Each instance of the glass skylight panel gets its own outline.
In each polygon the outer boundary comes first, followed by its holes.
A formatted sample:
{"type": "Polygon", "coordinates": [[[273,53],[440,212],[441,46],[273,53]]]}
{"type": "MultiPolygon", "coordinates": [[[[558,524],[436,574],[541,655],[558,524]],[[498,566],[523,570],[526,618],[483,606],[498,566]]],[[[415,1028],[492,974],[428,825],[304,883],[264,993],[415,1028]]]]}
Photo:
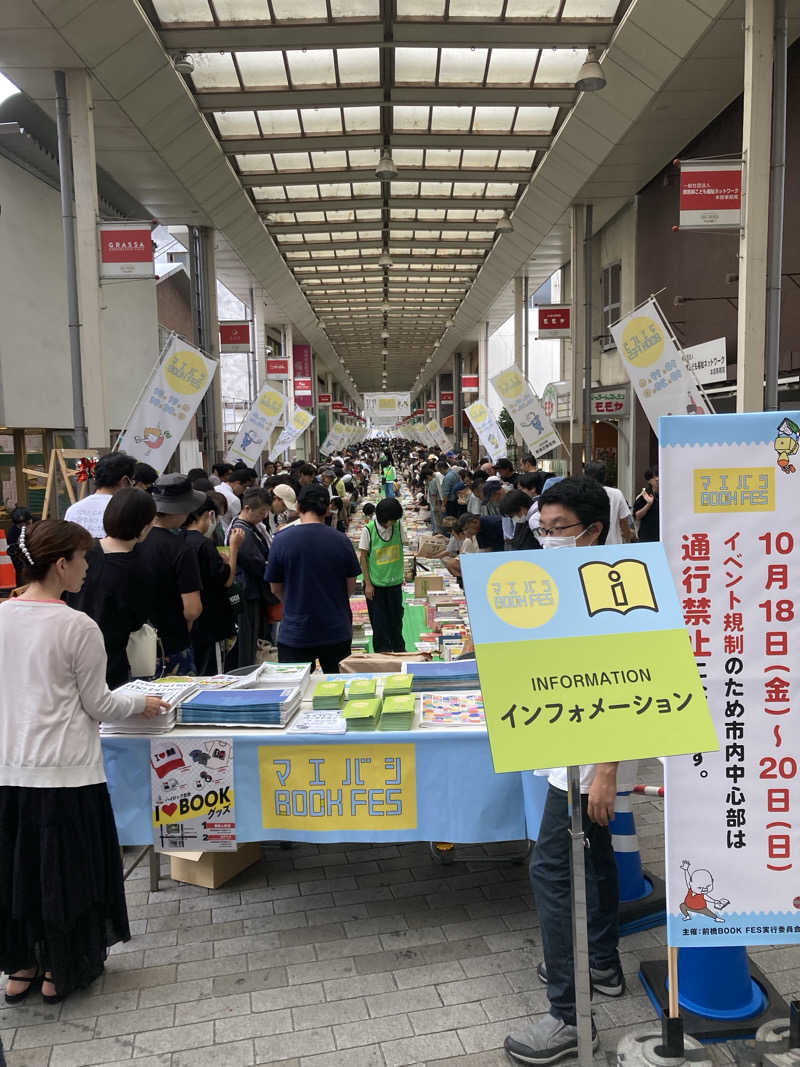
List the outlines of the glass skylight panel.
{"type": "Polygon", "coordinates": [[[265,51],[261,52],[239,52],[236,57],[240,69],[244,88],[251,89],[285,88],[288,84],[281,52],[277,51],[265,51]]]}
{"type": "Polygon", "coordinates": [[[359,250],[355,249],[339,249],[334,252],[337,259],[354,259],[359,257],[359,250]]]}
{"type": "Polygon", "coordinates": [[[538,19],[555,18],[559,11],[561,0],[508,0],[506,11],[506,19],[519,18],[538,19]]]}
{"type": "Polygon", "coordinates": [[[604,19],[613,19],[619,6],[619,0],[566,0],[561,19],[581,19],[585,18],[604,19]]]}
{"type": "Polygon", "coordinates": [[[418,217],[420,220],[431,221],[444,221],[446,213],[444,209],[434,209],[426,208],[418,210],[418,217]]]}
{"type": "Polygon", "coordinates": [[[481,182],[457,182],[453,184],[453,195],[456,197],[481,197],[484,193],[485,185],[481,182]]]}
{"type": "Polygon", "coordinates": [[[320,183],[319,188],[319,193],[322,198],[349,198],[351,194],[350,184],[344,183],[320,183]]]}
{"type": "Polygon", "coordinates": [[[498,163],[499,169],[508,168],[528,168],[532,167],[535,156],[535,152],[531,151],[512,149],[501,151],[498,163]]]}
{"type": "Polygon", "coordinates": [[[395,51],[395,80],[397,84],[433,84],[435,79],[438,50],[434,48],[411,48],[397,47],[395,51]]]}
{"type": "Polygon", "coordinates": [[[287,198],[299,200],[318,199],[320,194],[316,185],[312,184],[305,185],[300,184],[291,186],[287,198]]]}
{"type": "Polygon", "coordinates": [[[542,53],[535,80],[535,85],[546,84],[573,84],[576,79],[587,54],[585,49],[544,49],[542,53]]]}
{"type": "Polygon", "coordinates": [[[217,16],[221,23],[248,21],[252,22],[269,20],[270,16],[266,0],[214,0],[214,6],[217,16]]]}
{"type": "Polygon", "coordinates": [[[331,240],[335,242],[342,241],[355,241],[359,239],[359,235],[357,231],[334,231],[329,235],[331,240]]]}
{"type": "Polygon", "coordinates": [[[444,131],[457,132],[469,130],[473,111],[473,107],[447,106],[434,106],[432,110],[431,123],[431,129],[435,131],[444,131]]]}
{"type": "Polygon", "coordinates": [[[255,114],[248,111],[240,112],[213,112],[221,137],[259,136],[259,130],[255,114]]]}
{"type": "Polygon", "coordinates": [[[306,152],[295,152],[293,153],[277,153],[273,154],[274,161],[276,170],[282,172],[292,172],[307,171],[309,168],[309,154],[306,152]]]}
{"type": "Polygon", "coordinates": [[[390,196],[395,197],[413,197],[419,195],[419,182],[397,181],[390,182],[390,196]]]}
{"type": "MultiPolygon", "coordinates": [[[[363,221],[380,220],[382,214],[380,209],[359,209],[354,213],[359,222],[363,221]]],[[[329,213],[332,215],[335,213],[329,213]]]]}
{"type": "Polygon", "coordinates": [[[331,13],[334,19],[378,19],[380,11],[379,0],[331,0],[331,13]]]}
{"type": "Polygon", "coordinates": [[[510,107],[477,106],[475,110],[475,117],[473,125],[474,132],[509,132],[514,121],[515,107],[510,107]]]}
{"type": "Polygon", "coordinates": [[[380,83],[379,60],[379,48],[338,48],[337,57],[340,81],[344,85],[376,85],[380,83]]]}
{"type": "Polygon", "coordinates": [[[286,200],[286,191],[284,186],[258,186],[252,188],[251,191],[256,200],[286,200]]]}
{"type": "Polygon", "coordinates": [[[398,131],[425,131],[428,127],[430,107],[425,106],[403,105],[393,107],[393,121],[394,129],[398,131]]]}
{"type": "Polygon", "coordinates": [[[463,162],[462,164],[464,168],[495,168],[499,152],[495,149],[465,149],[463,153],[463,162]]]}
{"type": "MultiPolygon", "coordinates": [[[[285,253],[286,259],[295,261],[306,260],[310,259],[310,252],[306,251],[289,251],[285,253]]],[[[319,254],[315,252],[315,256],[319,254]]]]}
{"type": "Polygon", "coordinates": [[[321,244],[330,243],[330,235],[326,233],[312,232],[305,233],[304,238],[307,243],[319,243],[321,244]]]}
{"type": "Polygon", "coordinates": [[[325,0],[273,0],[272,6],[277,21],[326,20],[327,12],[325,0]]]}
{"type": "Polygon", "coordinates": [[[458,240],[463,241],[467,240],[467,231],[450,231],[442,233],[444,239],[453,241],[458,240]]]}
{"type": "Polygon", "coordinates": [[[337,108],[321,108],[317,109],[303,108],[299,112],[304,132],[308,134],[341,133],[342,129],[341,111],[337,108]]]}
{"type": "Polygon", "coordinates": [[[439,167],[456,168],[460,165],[461,149],[428,149],[426,152],[426,167],[439,167]]]}
{"type": "MultiPolygon", "coordinates": [[[[336,82],[333,55],[333,50],[327,49],[313,49],[309,50],[287,50],[286,54],[293,86],[302,88],[307,87],[314,87],[335,86],[336,82]]],[[[294,4],[294,0],[289,1],[294,4]]]]}
{"type": "Polygon", "coordinates": [[[272,156],[268,153],[252,153],[250,154],[237,154],[235,158],[240,169],[243,173],[262,172],[274,172],[275,168],[272,160],[272,156]]]}
{"type": "Polygon", "coordinates": [[[181,22],[200,23],[212,23],[212,17],[207,0],[154,0],[154,6],[160,22],[164,24],[181,22]]]}
{"type": "Polygon", "coordinates": [[[449,182],[426,181],[421,183],[421,192],[422,196],[449,196],[453,183],[449,182]]]}
{"type": "Polygon", "coordinates": [[[231,53],[194,53],[192,57],[195,65],[192,77],[194,86],[198,91],[209,90],[240,89],[240,84],[231,53]]]}
{"type": "Polygon", "coordinates": [[[364,149],[360,150],[351,150],[347,153],[349,157],[349,166],[356,168],[366,167],[373,169],[377,166],[380,157],[380,153],[378,149],[364,149]]]}
{"type": "Polygon", "coordinates": [[[309,212],[305,212],[297,213],[295,217],[298,224],[300,225],[304,225],[316,223],[324,223],[326,220],[325,212],[321,211],[313,211],[309,212]]]}
{"type": "Polygon", "coordinates": [[[345,129],[349,132],[374,132],[380,130],[380,107],[343,107],[345,129]]]}
{"type": "Polygon", "coordinates": [[[299,244],[303,243],[303,234],[292,234],[280,233],[275,236],[280,244],[299,244]]]}
{"type": "Polygon", "coordinates": [[[483,230],[476,230],[472,231],[469,231],[465,239],[470,242],[484,242],[491,241],[491,231],[483,230]]]}
{"type": "Polygon", "coordinates": [[[539,53],[538,49],[500,49],[496,48],[492,51],[487,78],[487,84],[501,84],[527,86],[532,80],[535,66],[539,53]]]}
{"type": "Polygon", "coordinates": [[[503,5],[502,0],[450,0],[449,15],[451,19],[496,19],[500,17],[503,5]]]}
{"type": "Polygon", "coordinates": [[[524,106],[519,108],[514,126],[514,133],[527,132],[551,133],[558,114],[558,107],[532,107],[524,106]]]}
{"type": "Polygon", "coordinates": [[[487,184],[486,189],[486,196],[491,197],[515,197],[519,187],[517,183],[492,182],[487,184]]]}
{"type": "Polygon", "coordinates": [[[416,213],[413,209],[403,208],[392,208],[390,212],[391,219],[404,220],[413,220],[416,213]]]}
{"type": "Polygon", "coordinates": [[[397,0],[397,18],[442,18],[444,14],[445,0],[397,0]]]}
{"type": "Polygon", "coordinates": [[[356,196],[379,196],[381,191],[379,181],[371,182],[353,182],[352,185],[353,194],[356,196]]]}
{"type": "Polygon", "coordinates": [[[337,169],[347,169],[347,157],[345,151],[321,150],[311,152],[311,159],[314,170],[337,169]]]}
{"type": "Polygon", "coordinates": [[[294,213],[280,212],[270,213],[268,220],[270,224],[294,224],[297,218],[297,217],[294,213]]]}
{"type": "Polygon", "coordinates": [[[479,84],[483,82],[488,50],[483,48],[441,48],[441,54],[439,84],[479,84]]]}

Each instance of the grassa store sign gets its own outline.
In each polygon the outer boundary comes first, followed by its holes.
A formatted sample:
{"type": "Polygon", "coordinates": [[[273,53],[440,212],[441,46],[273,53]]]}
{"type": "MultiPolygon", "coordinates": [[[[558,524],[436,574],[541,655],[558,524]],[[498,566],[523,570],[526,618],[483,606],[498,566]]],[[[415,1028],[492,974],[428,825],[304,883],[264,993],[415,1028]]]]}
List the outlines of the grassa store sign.
{"type": "Polygon", "coordinates": [[[123,278],[154,278],[154,259],[150,224],[142,222],[129,222],[127,223],[101,223],[98,227],[100,254],[100,279],[123,278]]]}

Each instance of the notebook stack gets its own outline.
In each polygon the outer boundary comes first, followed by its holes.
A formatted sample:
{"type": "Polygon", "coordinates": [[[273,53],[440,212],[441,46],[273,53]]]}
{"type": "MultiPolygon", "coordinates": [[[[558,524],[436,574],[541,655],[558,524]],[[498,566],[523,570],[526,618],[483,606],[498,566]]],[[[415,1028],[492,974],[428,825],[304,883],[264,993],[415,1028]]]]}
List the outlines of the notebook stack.
{"type": "Polygon", "coordinates": [[[416,692],[435,689],[448,691],[459,690],[472,690],[480,688],[476,659],[447,662],[404,663],[404,670],[413,677],[412,690],[416,692]]]}
{"type": "Polygon", "coordinates": [[[332,680],[318,683],[314,690],[312,698],[312,707],[317,710],[340,709],[345,701],[345,682],[341,680],[332,680]]]}
{"type": "Polygon", "coordinates": [[[347,732],[360,731],[376,731],[381,711],[381,702],[378,698],[350,700],[345,705],[342,713],[347,725],[347,732]]]}
{"type": "Polygon", "coordinates": [[[485,715],[481,691],[462,691],[446,693],[423,693],[421,700],[420,728],[456,728],[485,727],[485,715]]]}
{"type": "Polygon", "coordinates": [[[377,680],[374,678],[356,678],[349,682],[347,689],[347,700],[364,699],[369,699],[374,698],[377,694],[377,680]]]}
{"type": "Polygon", "coordinates": [[[264,662],[248,674],[237,677],[232,681],[230,688],[237,689],[244,689],[257,688],[263,686],[280,686],[287,687],[304,686],[311,672],[311,663],[286,663],[264,662]]]}
{"type": "Polygon", "coordinates": [[[173,729],[178,720],[178,705],[199,690],[195,680],[153,682],[136,679],[118,688],[115,692],[137,695],[156,695],[171,705],[167,711],[152,718],[146,718],[141,714],[130,716],[118,721],[100,722],[100,736],[129,735],[153,735],[166,733],[173,729]]]}
{"type": "Polygon", "coordinates": [[[353,634],[351,646],[354,651],[366,651],[372,632],[370,624],[366,597],[362,595],[350,597],[350,604],[353,622],[353,634]]]}
{"type": "Polygon", "coordinates": [[[390,696],[401,695],[406,695],[412,693],[413,676],[409,674],[397,673],[385,676],[383,686],[383,698],[385,699],[390,696]]]}
{"type": "Polygon", "coordinates": [[[273,686],[253,689],[225,690],[208,690],[198,693],[180,705],[180,722],[184,724],[217,726],[284,727],[300,707],[303,689],[299,686],[288,687],[273,686]]]}
{"type": "Polygon", "coordinates": [[[378,729],[382,731],[408,731],[413,729],[416,706],[416,697],[412,694],[396,695],[384,697],[378,729]]]}

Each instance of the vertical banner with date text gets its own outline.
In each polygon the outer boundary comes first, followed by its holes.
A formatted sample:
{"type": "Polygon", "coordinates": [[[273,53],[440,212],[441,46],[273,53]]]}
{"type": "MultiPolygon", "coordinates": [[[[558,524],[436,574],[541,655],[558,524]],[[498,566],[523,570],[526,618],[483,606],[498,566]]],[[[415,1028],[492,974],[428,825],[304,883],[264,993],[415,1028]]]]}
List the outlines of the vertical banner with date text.
{"type": "Polygon", "coordinates": [[[499,427],[494,415],[483,401],[479,400],[466,407],[465,413],[476,432],[481,443],[486,450],[492,462],[506,455],[506,439],[499,427]]]}
{"type": "Polygon", "coordinates": [[[660,432],[661,535],[681,599],[682,611],[721,745],[720,751],[666,760],[666,854],[668,942],[683,947],[800,942],[800,792],[798,734],[800,623],[796,594],[800,581],[800,411],[662,418],[660,432]]]}
{"type": "Polygon", "coordinates": [[[516,365],[511,365],[490,379],[493,386],[523,439],[533,455],[538,459],[559,447],[562,442],[550,419],[544,410],[539,399],[522,373],[516,365]]]}

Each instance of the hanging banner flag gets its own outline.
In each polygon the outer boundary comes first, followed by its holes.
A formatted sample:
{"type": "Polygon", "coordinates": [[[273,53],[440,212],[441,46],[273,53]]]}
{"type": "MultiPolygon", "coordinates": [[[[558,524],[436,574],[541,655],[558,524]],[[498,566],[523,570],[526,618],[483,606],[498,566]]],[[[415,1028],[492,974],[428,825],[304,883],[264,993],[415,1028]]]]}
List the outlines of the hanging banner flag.
{"type": "Polygon", "coordinates": [[[653,297],[609,327],[624,367],[654,432],[658,436],[658,419],[663,415],[707,414],[712,413],[695,376],[689,368],[682,352],[671,335],[657,301],[653,297]]]}
{"type": "Polygon", "coordinates": [[[337,419],[320,447],[320,452],[328,456],[331,456],[340,451],[346,446],[349,438],[348,427],[337,419]]]}
{"type": "Polygon", "coordinates": [[[117,442],[117,449],[151,465],[159,475],[163,472],[181,440],[213,378],[218,364],[176,336],[168,342],[162,358],[150,377],[117,442]]]}
{"type": "Polygon", "coordinates": [[[265,382],[240,427],[237,435],[225,456],[226,461],[244,460],[250,467],[254,466],[262,451],[268,450],[270,436],[283,415],[285,397],[273,383],[265,382]]]}
{"type": "Polygon", "coordinates": [[[564,305],[537,305],[537,332],[539,340],[566,338],[571,337],[571,307],[564,305]]]}
{"type": "Polygon", "coordinates": [[[219,325],[220,337],[220,352],[225,353],[248,353],[250,349],[250,322],[246,320],[231,320],[227,321],[220,321],[219,325]]]}
{"type": "Polygon", "coordinates": [[[293,344],[293,394],[296,405],[302,408],[311,408],[313,404],[313,379],[311,346],[307,344],[293,344]]]}
{"type": "Polygon", "coordinates": [[[685,348],[684,352],[689,362],[689,366],[699,382],[703,384],[727,380],[727,359],[726,338],[722,337],[711,341],[685,348]]]}
{"type": "Polygon", "coordinates": [[[433,443],[444,453],[451,449],[451,443],[437,419],[431,419],[425,424],[425,428],[433,443]]]}
{"type": "Polygon", "coordinates": [[[515,364],[489,379],[523,439],[533,455],[538,458],[558,448],[562,443],[561,438],[555,430],[539,399],[522,373],[515,364]]]}
{"type": "Polygon", "coordinates": [[[683,614],[719,738],[723,744],[721,752],[665,761],[667,920],[668,944],[683,947],[800,943],[800,893],[797,874],[800,855],[800,778],[798,771],[797,716],[800,697],[800,605],[795,597],[800,577],[800,462],[800,410],[662,419],[660,438],[661,539],[681,595],[683,614]]]}
{"type": "Polygon", "coordinates": [[[134,278],[132,279],[153,278],[155,274],[151,224],[147,222],[104,222],[97,225],[100,248],[100,279],[134,278]]]}
{"type": "Polygon", "coordinates": [[[364,409],[365,415],[375,426],[386,426],[411,413],[411,400],[410,393],[392,392],[364,393],[364,409]]]}
{"type": "Polygon", "coordinates": [[[276,380],[284,380],[288,379],[289,373],[289,360],[285,358],[267,358],[266,363],[266,369],[267,377],[276,380]]]}
{"type": "Polygon", "coordinates": [[[742,223],[741,215],[742,201],[742,161],[711,160],[680,161],[680,202],[679,229],[690,229],[738,228],[742,223]]]}
{"type": "Polygon", "coordinates": [[[314,420],[315,416],[296,406],[289,423],[285,426],[272,449],[275,458],[281,456],[309,427],[314,420]]]}
{"type": "Polygon", "coordinates": [[[465,412],[493,463],[498,459],[506,455],[506,439],[498,425],[494,415],[483,401],[479,400],[468,406],[465,412]]]}

